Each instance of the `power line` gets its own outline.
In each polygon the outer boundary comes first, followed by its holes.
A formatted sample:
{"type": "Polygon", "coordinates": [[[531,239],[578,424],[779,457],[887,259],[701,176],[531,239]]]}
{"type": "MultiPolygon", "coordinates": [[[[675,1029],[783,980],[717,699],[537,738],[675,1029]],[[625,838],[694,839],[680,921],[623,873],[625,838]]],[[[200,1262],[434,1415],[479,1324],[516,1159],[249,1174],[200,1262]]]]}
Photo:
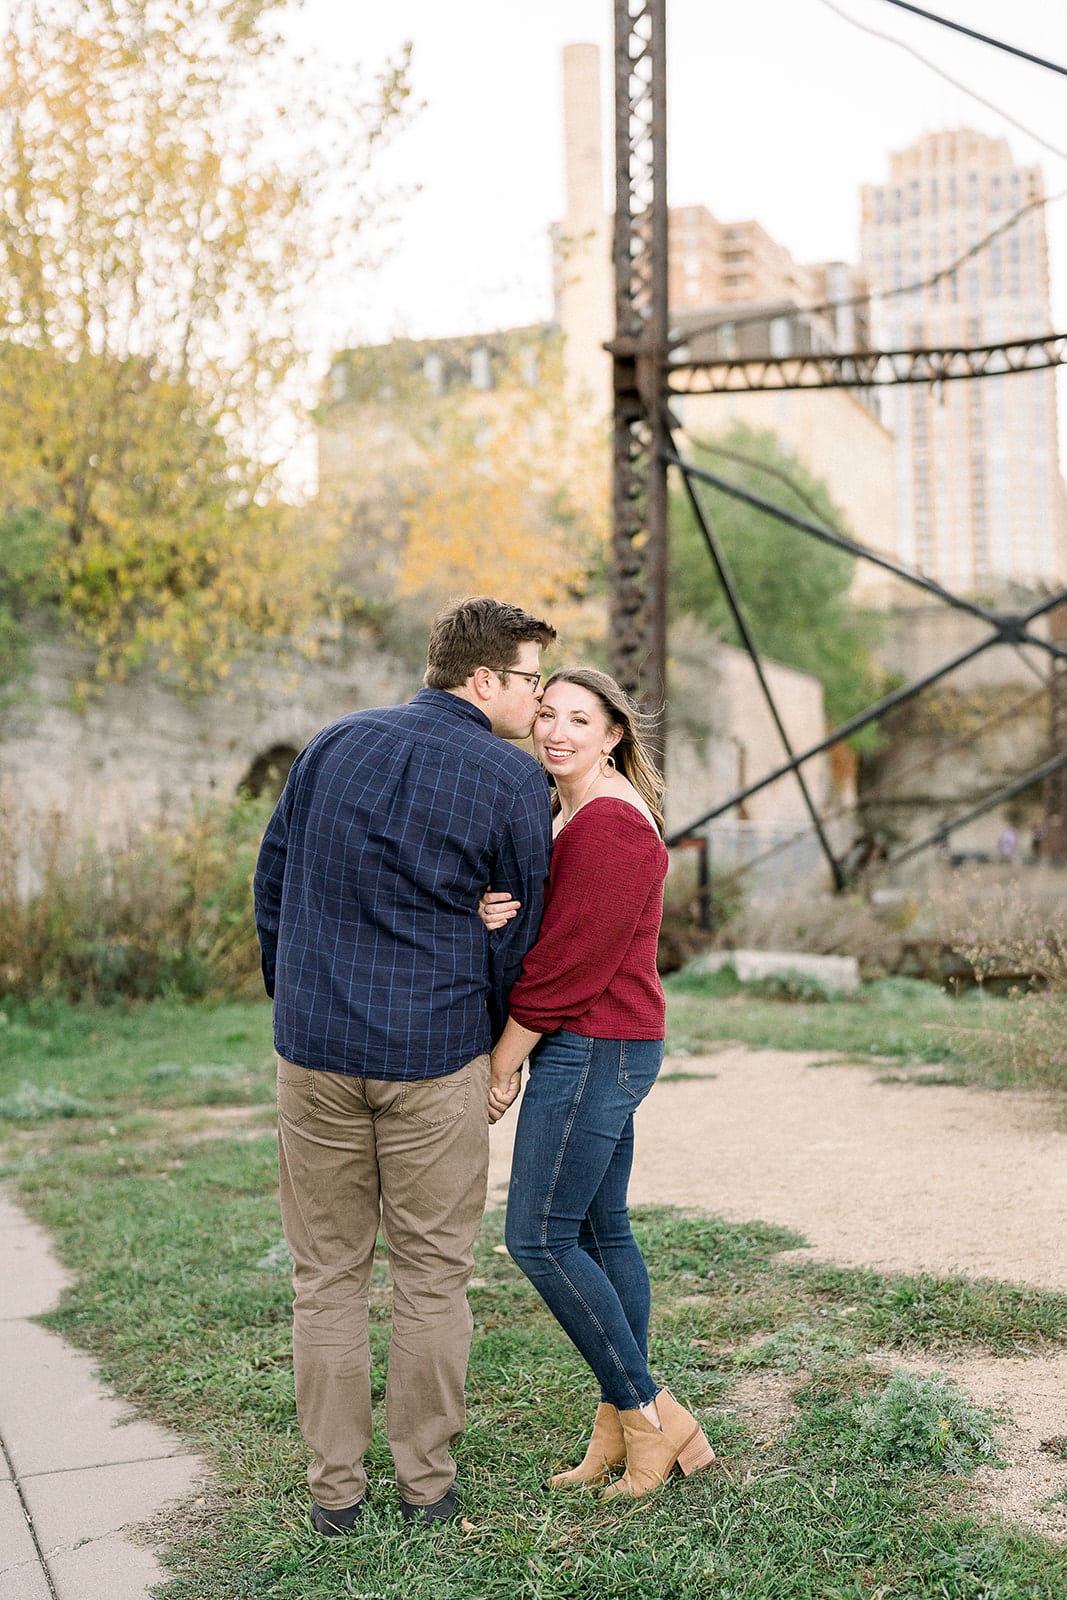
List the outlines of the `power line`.
{"type": "Polygon", "coordinates": [[[981,95],[959,80],[955,78],[907,42],[864,23],[843,10],[831,0],[819,0],[823,5],[849,24],[883,41],[891,44],[905,51],[957,89],[1007,121],[1028,137],[1033,139],[1058,158],[1067,160],[1067,151],[1053,144],[998,105],[981,95]]]}
{"type": "Polygon", "coordinates": [[[1029,201],[960,255],[956,260],[938,269],[927,278],[916,283],[878,291],[870,291],[869,299],[888,299],[913,293],[932,287],[944,278],[949,277],[968,261],[976,256],[996,239],[1007,232],[1030,210],[1051,204],[1067,197],[1067,188],[1051,196],[1039,196],[1029,201]]]}
{"type": "MultiPolygon", "coordinates": [[[[853,296],[842,300],[797,308],[813,315],[862,306],[871,300],[884,300],[913,294],[932,287],[979,253],[1034,208],[1053,204],[1067,197],[1067,189],[1050,196],[1039,196],[1027,202],[965,251],[955,261],[940,268],[927,278],[904,285],[853,296]]],[[[901,48],[962,92],[1013,124],[1017,129],[1036,141],[1060,159],[1067,160],[1067,149],[1060,148],[998,106],[947,73],[927,57],[903,40],[865,24],[840,8],[830,0],[821,0],[822,4],[851,25],[883,41],[901,48]]],[[[724,320],[730,320],[736,328],[766,319],[766,310],[726,319],[722,317],[685,332],[672,342],[680,345],[704,332],[713,331],[724,320]]]]}
{"type": "MultiPolygon", "coordinates": [[[[839,300],[795,307],[798,312],[814,315],[863,306],[872,301],[882,301],[919,293],[949,277],[999,237],[1006,233],[1031,210],[1051,205],[1067,198],[1067,188],[1049,196],[1038,196],[1028,201],[952,261],[940,267],[927,277],[905,284],[855,295],[839,300]]],[[[768,314],[765,308],[740,315],[717,315],[715,320],[687,329],[671,341],[674,346],[683,345],[705,333],[714,331],[727,321],[735,328],[766,320],[768,314]]]]}
{"type": "Polygon", "coordinates": [[[748,467],[775,478],[788,488],[809,512],[816,517],[822,517],[826,514],[790,474],[776,465],[751,455],[721,445],[711,439],[701,439],[695,441],[695,452],[717,456],[748,467]]]}
{"type": "Polygon", "coordinates": [[[909,0],[886,0],[886,2],[936,23],[1054,72],[1067,76],[1067,67],[1052,62],[929,11],[910,3],[909,0]]]}

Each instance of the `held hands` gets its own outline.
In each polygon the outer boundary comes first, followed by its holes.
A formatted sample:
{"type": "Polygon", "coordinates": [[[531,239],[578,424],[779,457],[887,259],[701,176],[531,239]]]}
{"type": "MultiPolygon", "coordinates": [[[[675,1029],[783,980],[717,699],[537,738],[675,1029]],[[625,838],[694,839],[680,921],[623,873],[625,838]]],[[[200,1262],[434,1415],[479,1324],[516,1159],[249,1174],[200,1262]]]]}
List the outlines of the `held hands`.
{"type": "Polygon", "coordinates": [[[522,1068],[540,1039],[540,1034],[528,1029],[509,1016],[504,1029],[490,1055],[488,1106],[489,1122],[494,1123],[504,1115],[519,1094],[522,1068]]]}
{"type": "Polygon", "coordinates": [[[507,891],[496,892],[487,887],[478,904],[478,915],[490,932],[500,929],[517,914],[521,907],[521,902],[512,898],[507,891]]]}
{"type": "Polygon", "coordinates": [[[494,1064],[491,1057],[488,1109],[489,1122],[493,1124],[500,1120],[517,1098],[521,1084],[521,1066],[509,1074],[502,1073],[494,1064]]]}

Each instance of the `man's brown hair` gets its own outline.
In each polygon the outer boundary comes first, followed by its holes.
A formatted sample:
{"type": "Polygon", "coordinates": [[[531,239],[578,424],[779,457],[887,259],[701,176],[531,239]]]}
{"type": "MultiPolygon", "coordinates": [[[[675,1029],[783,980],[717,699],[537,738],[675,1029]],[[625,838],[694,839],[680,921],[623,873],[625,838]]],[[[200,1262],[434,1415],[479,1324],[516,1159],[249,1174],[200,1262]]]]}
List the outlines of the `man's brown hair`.
{"type": "Polygon", "coordinates": [[[536,642],[544,649],[557,635],[550,624],[509,603],[500,602],[488,596],[473,596],[449,606],[435,617],[430,630],[424,684],[430,688],[450,690],[463,686],[480,665],[502,674],[516,665],[520,647],[525,642],[536,642]]]}

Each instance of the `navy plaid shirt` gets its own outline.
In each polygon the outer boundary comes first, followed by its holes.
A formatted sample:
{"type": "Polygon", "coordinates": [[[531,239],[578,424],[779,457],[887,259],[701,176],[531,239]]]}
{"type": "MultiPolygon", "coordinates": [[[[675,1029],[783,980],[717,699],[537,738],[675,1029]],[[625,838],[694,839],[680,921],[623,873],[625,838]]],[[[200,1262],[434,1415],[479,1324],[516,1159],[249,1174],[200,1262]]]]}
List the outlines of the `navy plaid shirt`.
{"type": "Polygon", "coordinates": [[[266,992],[274,997],[274,1045],[283,1058],[309,1068],[378,1079],[413,1080],[446,1075],[488,1049],[506,1021],[507,997],[538,931],[551,849],[550,803],[546,778],[533,758],[492,734],[489,720],[477,707],[446,691],[423,689],[406,705],[355,712],[324,728],[299,755],[263,838],[253,886],[266,992]],[[479,895],[490,884],[522,901],[521,913],[490,936],[476,913],[479,895]]]}

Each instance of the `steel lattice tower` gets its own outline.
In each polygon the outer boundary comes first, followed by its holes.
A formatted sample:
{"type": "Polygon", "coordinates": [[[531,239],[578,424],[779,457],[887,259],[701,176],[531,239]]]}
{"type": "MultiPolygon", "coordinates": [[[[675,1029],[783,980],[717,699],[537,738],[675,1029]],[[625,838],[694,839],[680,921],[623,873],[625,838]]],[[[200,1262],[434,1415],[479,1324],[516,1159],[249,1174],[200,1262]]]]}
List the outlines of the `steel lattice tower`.
{"type": "Polygon", "coordinates": [[[613,531],[611,558],[611,660],[616,679],[649,711],[662,713],[666,686],[667,493],[666,486],[668,434],[665,407],[668,348],[666,128],[666,0],[615,0],[615,215],[613,252],[616,293],[616,332],[612,347],[614,400],[613,531]]]}

